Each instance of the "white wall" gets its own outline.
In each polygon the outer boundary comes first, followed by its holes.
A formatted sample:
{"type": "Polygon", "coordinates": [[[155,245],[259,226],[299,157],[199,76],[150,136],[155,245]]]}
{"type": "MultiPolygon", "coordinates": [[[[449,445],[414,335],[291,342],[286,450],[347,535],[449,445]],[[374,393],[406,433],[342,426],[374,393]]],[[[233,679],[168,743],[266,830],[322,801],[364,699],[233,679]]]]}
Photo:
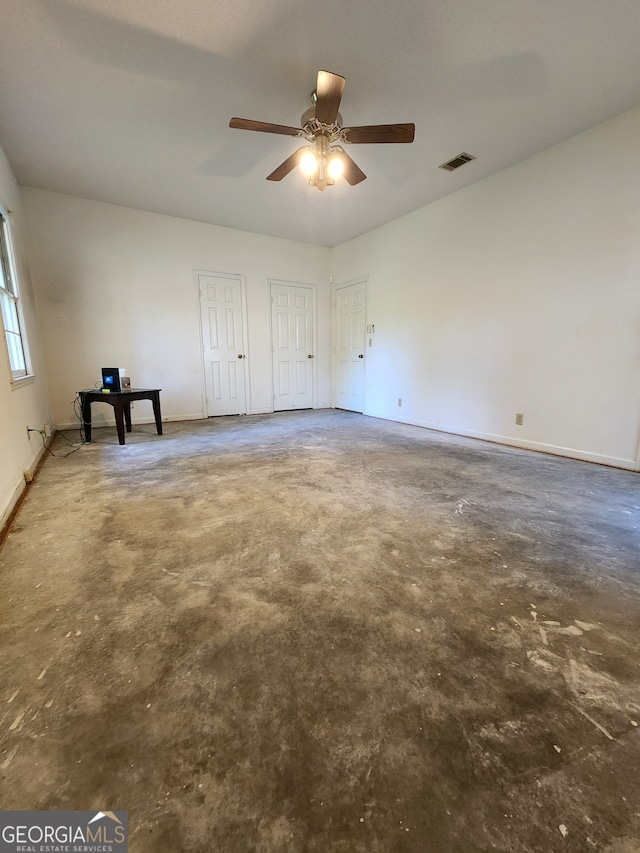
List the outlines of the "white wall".
{"type": "MultiPolygon", "coordinates": [[[[45,350],[50,367],[50,390],[54,421],[59,427],[75,423],[72,406],[76,390],[94,386],[101,378],[101,366],[126,367],[136,387],[161,387],[162,418],[174,420],[203,417],[203,383],[199,307],[194,270],[239,274],[246,277],[248,317],[248,367],[250,375],[250,413],[273,410],[271,362],[269,278],[318,286],[318,347],[316,351],[316,406],[330,405],[330,319],[329,250],[326,249],[29,188],[22,189],[29,230],[32,273],[40,312],[45,350]]],[[[95,407],[94,424],[112,420],[109,407],[95,407]]],[[[134,412],[134,419],[152,420],[151,408],[141,404],[134,412]]]]}
{"type": "Polygon", "coordinates": [[[0,147],[0,202],[6,210],[12,211],[10,218],[26,335],[29,345],[31,366],[35,376],[34,381],[12,384],[10,366],[4,336],[0,330],[0,530],[4,524],[25,486],[23,470],[34,468],[43,450],[42,440],[39,434],[33,433],[27,438],[26,426],[41,430],[51,420],[50,415],[44,364],[41,354],[34,297],[27,258],[24,219],[19,192],[14,176],[3,152],[0,147]]]}
{"type": "Polygon", "coordinates": [[[318,290],[317,406],[330,404],[330,271],[337,284],[368,277],[368,322],[377,325],[372,347],[366,349],[366,414],[631,468],[638,467],[640,428],[640,164],[633,155],[640,137],[640,109],[636,109],[464,190],[332,250],[310,246],[26,188],[22,190],[30,238],[30,259],[50,373],[53,419],[57,425],[71,424],[74,392],[97,382],[101,365],[127,366],[137,386],[162,386],[163,416],[176,419],[202,416],[202,369],[194,268],[247,276],[251,412],[268,411],[272,407],[268,279],[317,284],[318,290]],[[524,426],[514,425],[516,411],[524,413],[524,426]]]}
{"type": "Polygon", "coordinates": [[[640,109],[635,109],[492,177],[334,249],[332,259],[336,284],[368,275],[368,322],[376,325],[372,348],[366,348],[366,413],[377,416],[630,468],[638,467],[640,428],[640,162],[635,155],[640,137],[640,109]],[[524,426],[515,426],[515,413],[524,413],[524,426]]]}

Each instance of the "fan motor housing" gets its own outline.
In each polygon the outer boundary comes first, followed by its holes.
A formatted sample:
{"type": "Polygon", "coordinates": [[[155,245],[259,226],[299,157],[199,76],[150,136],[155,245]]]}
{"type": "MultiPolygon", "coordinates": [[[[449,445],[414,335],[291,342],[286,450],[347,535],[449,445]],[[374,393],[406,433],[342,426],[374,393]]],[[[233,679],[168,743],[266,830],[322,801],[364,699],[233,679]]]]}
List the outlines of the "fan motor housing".
{"type": "MultiPolygon", "coordinates": [[[[316,110],[315,105],[306,110],[302,115],[300,121],[300,126],[304,129],[306,125],[310,122],[315,120],[316,110]]],[[[340,113],[338,111],[334,124],[341,128],[343,127],[343,119],[340,113]]]]}

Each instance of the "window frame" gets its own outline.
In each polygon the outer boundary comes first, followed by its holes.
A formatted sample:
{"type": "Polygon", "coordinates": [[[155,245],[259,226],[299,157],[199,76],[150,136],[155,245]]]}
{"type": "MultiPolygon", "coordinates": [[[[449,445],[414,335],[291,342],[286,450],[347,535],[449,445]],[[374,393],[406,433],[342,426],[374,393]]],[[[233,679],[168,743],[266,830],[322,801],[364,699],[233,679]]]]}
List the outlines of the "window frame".
{"type": "Polygon", "coordinates": [[[16,265],[10,212],[0,202],[0,313],[3,319],[3,335],[7,356],[11,383],[13,388],[34,380],[30,364],[29,354],[16,265]]]}

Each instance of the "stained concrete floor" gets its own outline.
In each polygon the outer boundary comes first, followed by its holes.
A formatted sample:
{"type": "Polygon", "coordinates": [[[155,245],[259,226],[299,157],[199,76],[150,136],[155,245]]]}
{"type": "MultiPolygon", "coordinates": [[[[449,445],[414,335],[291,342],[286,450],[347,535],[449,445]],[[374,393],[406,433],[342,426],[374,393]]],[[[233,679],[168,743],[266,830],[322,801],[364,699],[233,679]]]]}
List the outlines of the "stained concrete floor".
{"type": "MultiPolygon", "coordinates": [[[[599,851],[630,853],[640,850],[640,475],[468,440],[343,412],[325,410],[169,424],[160,438],[151,426],[137,427],[121,448],[112,429],[95,430],[95,442],[67,458],[47,458],[0,553],[0,787],[2,808],[128,810],[133,853],[314,851],[318,853],[599,851]]],[[[53,449],[60,454],[68,447],[58,436],[53,449]]]]}

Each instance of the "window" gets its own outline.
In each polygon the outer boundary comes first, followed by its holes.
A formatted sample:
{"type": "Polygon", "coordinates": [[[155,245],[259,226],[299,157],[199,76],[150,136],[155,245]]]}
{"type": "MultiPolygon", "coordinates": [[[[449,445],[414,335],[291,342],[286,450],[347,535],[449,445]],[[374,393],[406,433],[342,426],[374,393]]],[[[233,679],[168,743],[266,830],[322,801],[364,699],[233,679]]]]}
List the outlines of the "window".
{"type": "Polygon", "coordinates": [[[11,236],[8,215],[4,209],[0,206],[0,300],[5,336],[8,350],[10,366],[13,380],[27,376],[27,362],[20,318],[18,288],[13,257],[11,236]]]}

